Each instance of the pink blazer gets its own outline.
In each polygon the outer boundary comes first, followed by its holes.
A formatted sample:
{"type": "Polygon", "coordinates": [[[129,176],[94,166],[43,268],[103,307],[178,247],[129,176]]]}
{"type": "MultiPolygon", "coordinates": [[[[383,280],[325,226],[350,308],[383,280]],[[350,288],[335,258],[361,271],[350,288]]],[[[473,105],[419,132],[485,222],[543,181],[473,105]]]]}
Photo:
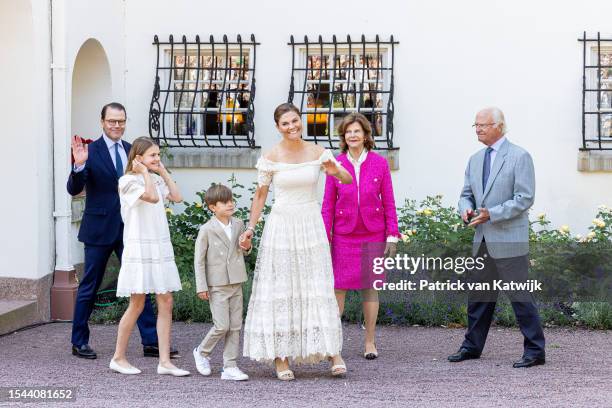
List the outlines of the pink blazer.
{"type": "Polygon", "coordinates": [[[345,152],[336,158],[349,172],[353,176],[354,182],[348,185],[342,184],[335,178],[331,176],[326,177],[325,192],[322,207],[322,214],[328,236],[331,241],[331,233],[340,234],[351,234],[357,225],[358,205],[365,225],[369,231],[376,232],[385,231],[387,237],[392,236],[400,237],[391,176],[387,160],[373,151],[369,151],[365,161],[361,164],[359,188],[359,205],[358,203],[357,186],[354,169],[345,152]]]}

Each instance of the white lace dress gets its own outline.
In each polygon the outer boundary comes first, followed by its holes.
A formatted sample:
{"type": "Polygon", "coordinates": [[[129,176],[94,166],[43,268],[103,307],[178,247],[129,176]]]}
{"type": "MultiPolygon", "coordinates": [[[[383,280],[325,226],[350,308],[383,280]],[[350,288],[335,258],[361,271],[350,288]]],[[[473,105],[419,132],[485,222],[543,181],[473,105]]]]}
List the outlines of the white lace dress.
{"type": "Polygon", "coordinates": [[[177,291],[182,289],[179,274],[175,262],[163,200],[169,193],[168,187],[160,176],[155,174],[151,175],[156,186],[158,195],[161,199],[156,203],[149,203],[139,199],[146,190],[143,175],[126,174],[119,179],[119,192],[121,207],[121,214],[124,224],[124,232],[123,236],[124,248],[117,286],[117,296],[129,297],[133,293],[145,294],[150,293],[163,293],[177,291]]]}
{"type": "Polygon", "coordinates": [[[273,185],[275,200],[265,225],[258,252],[251,295],[244,330],[244,355],[254,360],[271,363],[276,357],[283,358],[288,357],[291,363],[314,363],[340,353],[342,348],[342,330],[337,303],[334,292],[334,283],[329,244],[316,195],[322,162],[334,158],[330,151],[326,150],[317,161],[295,164],[279,163],[260,158],[257,163],[259,185],[273,185]]]}

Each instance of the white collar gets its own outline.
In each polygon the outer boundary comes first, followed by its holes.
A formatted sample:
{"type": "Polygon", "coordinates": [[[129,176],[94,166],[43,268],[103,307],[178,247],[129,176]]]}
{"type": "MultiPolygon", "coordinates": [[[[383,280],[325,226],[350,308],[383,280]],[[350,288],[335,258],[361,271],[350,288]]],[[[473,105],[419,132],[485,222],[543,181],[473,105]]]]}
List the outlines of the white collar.
{"type": "Polygon", "coordinates": [[[367,158],[368,150],[365,148],[364,148],[361,153],[358,159],[356,160],[353,158],[349,151],[347,151],[347,155],[349,159],[352,163],[361,165],[366,159],[367,158]]]}
{"type": "Polygon", "coordinates": [[[115,143],[119,143],[119,147],[123,149],[123,146],[122,141],[120,138],[119,142],[115,142],[111,139],[110,139],[103,131],[102,136],[106,144],[108,149],[114,148],[115,143]]]}
{"type": "Polygon", "coordinates": [[[489,147],[496,151],[497,152],[498,152],[502,144],[506,141],[506,137],[504,136],[501,137],[501,138],[492,145],[489,147]]]}
{"type": "Polygon", "coordinates": [[[217,222],[221,225],[222,228],[226,229],[231,228],[232,224],[231,217],[229,220],[228,224],[226,225],[221,222],[216,216],[213,216],[217,222]]]}

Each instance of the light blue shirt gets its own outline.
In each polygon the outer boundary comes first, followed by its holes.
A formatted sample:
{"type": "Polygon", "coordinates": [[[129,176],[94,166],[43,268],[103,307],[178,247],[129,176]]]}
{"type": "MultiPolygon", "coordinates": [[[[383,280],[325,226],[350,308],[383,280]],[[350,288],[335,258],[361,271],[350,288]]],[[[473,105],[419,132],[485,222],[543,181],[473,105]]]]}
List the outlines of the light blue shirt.
{"type": "MultiPolygon", "coordinates": [[[[116,143],[105,134],[103,132],[102,136],[107,146],[114,167],[116,168],[115,147],[114,147],[116,143]]],[[[123,167],[124,174],[127,164],[127,154],[121,141],[121,139],[118,143],[118,147],[119,155],[121,159],[123,167]]],[[[85,164],[78,167],[73,166],[74,172],[78,173],[85,168],[85,164]]]]}
{"type": "Polygon", "coordinates": [[[493,149],[490,154],[490,171],[493,167],[493,164],[495,160],[497,154],[502,145],[506,140],[506,136],[502,136],[502,138],[501,138],[492,145],[490,147],[493,149]]]}

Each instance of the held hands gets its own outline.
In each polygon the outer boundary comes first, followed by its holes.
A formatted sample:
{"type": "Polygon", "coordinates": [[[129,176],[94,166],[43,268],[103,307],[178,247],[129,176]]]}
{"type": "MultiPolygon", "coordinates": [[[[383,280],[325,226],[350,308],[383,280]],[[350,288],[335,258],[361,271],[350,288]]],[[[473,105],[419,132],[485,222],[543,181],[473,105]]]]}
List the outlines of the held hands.
{"type": "Polygon", "coordinates": [[[383,256],[392,258],[396,256],[397,250],[397,243],[393,242],[387,242],[386,245],[383,256]]]}
{"type": "Polygon", "coordinates": [[[239,244],[240,248],[246,251],[247,251],[251,248],[252,244],[253,231],[249,229],[250,230],[246,230],[244,233],[243,232],[239,238],[239,244]]]}
{"type": "Polygon", "coordinates": [[[88,144],[83,144],[82,139],[78,136],[74,135],[71,140],[72,154],[74,160],[75,166],[79,167],[87,161],[88,157],[88,144]]]}
{"type": "MultiPolygon", "coordinates": [[[[479,208],[478,213],[475,217],[471,219],[471,222],[468,217],[468,221],[470,221],[468,225],[470,227],[475,227],[480,224],[482,224],[486,222],[490,219],[490,217],[488,209],[484,208],[479,208]]],[[[474,212],[471,210],[467,210],[466,213],[471,212],[473,216],[474,212]]],[[[464,222],[466,222],[465,218],[464,217],[464,222]]]]}
{"type": "Polygon", "coordinates": [[[197,295],[201,300],[208,301],[209,299],[209,292],[207,291],[203,291],[205,292],[198,292],[197,295]]]}

